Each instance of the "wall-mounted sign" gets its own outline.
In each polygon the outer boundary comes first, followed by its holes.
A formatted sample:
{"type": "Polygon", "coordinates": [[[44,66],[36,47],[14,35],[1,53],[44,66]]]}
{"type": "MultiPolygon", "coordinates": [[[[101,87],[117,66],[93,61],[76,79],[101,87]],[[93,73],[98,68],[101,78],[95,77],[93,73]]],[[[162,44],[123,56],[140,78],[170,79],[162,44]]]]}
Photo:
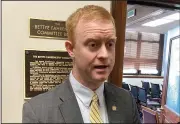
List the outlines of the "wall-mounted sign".
{"type": "Polygon", "coordinates": [[[30,19],[30,37],[48,38],[59,39],[67,39],[67,34],[66,30],[65,21],[56,21],[46,20],[34,19],[30,19]]]}
{"type": "Polygon", "coordinates": [[[127,18],[128,18],[132,17],[136,15],[136,9],[135,9],[128,11],[127,16],[127,18]]]}
{"type": "Polygon", "coordinates": [[[43,93],[53,88],[61,83],[68,77],[70,72],[72,68],[72,60],[66,51],[40,51],[29,50],[25,50],[25,98],[30,98],[42,93],[43,93]]]}

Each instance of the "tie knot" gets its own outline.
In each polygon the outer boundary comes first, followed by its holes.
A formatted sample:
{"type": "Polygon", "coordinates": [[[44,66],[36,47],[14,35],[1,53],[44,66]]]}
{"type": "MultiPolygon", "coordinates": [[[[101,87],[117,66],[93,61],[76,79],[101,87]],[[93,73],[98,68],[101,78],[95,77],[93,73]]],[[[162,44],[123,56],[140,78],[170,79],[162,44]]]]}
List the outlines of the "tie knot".
{"type": "Polygon", "coordinates": [[[92,101],[98,101],[98,97],[96,93],[95,92],[92,98],[92,101]]]}

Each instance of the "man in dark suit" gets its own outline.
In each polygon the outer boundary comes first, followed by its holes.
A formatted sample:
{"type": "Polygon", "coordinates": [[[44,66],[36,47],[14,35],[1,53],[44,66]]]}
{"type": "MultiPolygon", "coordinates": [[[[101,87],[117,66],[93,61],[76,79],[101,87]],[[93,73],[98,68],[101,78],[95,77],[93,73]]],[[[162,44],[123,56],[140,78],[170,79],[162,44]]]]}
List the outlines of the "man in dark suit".
{"type": "Polygon", "coordinates": [[[131,94],[127,91],[123,89],[117,87],[109,83],[104,83],[107,79],[109,75],[113,68],[115,60],[115,53],[116,33],[114,20],[108,11],[102,7],[93,5],[88,5],[79,9],[75,12],[68,18],[66,22],[66,26],[68,34],[68,41],[65,42],[66,49],[73,60],[73,68],[70,74],[68,79],[63,83],[59,85],[55,88],[43,94],[38,95],[25,103],[23,107],[23,117],[22,122],[25,123],[140,123],[139,116],[137,109],[136,104],[131,94]]]}

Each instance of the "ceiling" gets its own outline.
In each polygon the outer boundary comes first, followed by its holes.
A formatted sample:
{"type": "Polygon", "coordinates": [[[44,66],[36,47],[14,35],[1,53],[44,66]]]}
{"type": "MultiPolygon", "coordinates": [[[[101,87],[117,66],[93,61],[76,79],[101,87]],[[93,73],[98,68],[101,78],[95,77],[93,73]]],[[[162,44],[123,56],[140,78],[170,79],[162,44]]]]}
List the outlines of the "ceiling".
{"type": "Polygon", "coordinates": [[[169,15],[174,13],[179,12],[180,15],[180,11],[178,10],[172,10],[156,7],[147,6],[139,5],[130,5],[128,4],[127,8],[127,12],[134,9],[136,10],[136,12],[135,16],[131,17],[126,19],[126,30],[131,30],[141,32],[159,33],[162,34],[166,33],[167,31],[176,27],[180,25],[180,20],[179,20],[169,23],[155,27],[150,27],[142,26],[142,24],[143,24],[152,20],[153,20],[169,15]],[[159,14],[158,16],[158,12],[162,12],[159,14]]]}

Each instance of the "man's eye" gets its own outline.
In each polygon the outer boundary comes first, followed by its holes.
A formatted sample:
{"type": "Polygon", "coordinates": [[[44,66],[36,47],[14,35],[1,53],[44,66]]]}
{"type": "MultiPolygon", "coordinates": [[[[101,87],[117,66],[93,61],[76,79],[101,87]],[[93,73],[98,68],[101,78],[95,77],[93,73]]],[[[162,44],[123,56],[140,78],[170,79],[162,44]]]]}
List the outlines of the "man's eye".
{"type": "Polygon", "coordinates": [[[95,44],[91,44],[92,47],[95,47],[97,45],[95,44]]]}
{"type": "Polygon", "coordinates": [[[114,46],[114,42],[110,42],[109,44],[108,42],[108,47],[113,47],[114,46]]]}
{"type": "Polygon", "coordinates": [[[89,46],[94,48],[94,47],[98,46],[94,43],[90,43],[89,46]]]}
{"type": "Polygon", "coordinates": [[[108,44],[110,48],[113,44],[111,43],[110,43],[108,44]]]}

